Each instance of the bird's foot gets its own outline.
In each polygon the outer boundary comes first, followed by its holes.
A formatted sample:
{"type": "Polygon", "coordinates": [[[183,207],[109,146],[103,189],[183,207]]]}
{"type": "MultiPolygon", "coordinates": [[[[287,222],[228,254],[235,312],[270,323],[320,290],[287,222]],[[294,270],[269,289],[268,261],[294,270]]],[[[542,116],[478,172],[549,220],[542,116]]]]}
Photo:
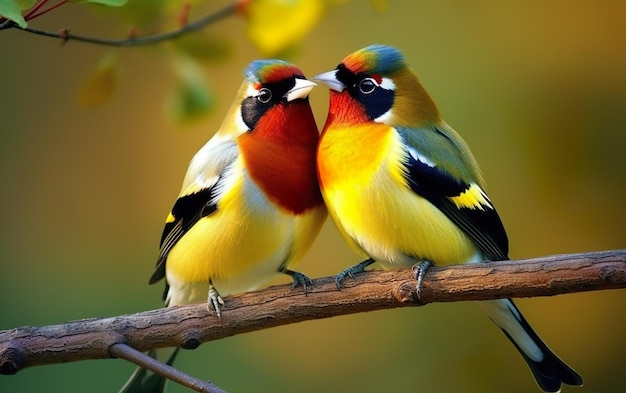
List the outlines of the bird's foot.
{"type": "Polygon", "coordinates": [[[302,273],[294,271],[287,269],[281,272],[292,277],[293,281],[292,289],[297,288],[295,287],[302,286],[304,289],[305,296],[307,293],[307,288],[308,285],[312,285],[312,281],[309,277],[302,273]]]}
{"type": "Polygon", "coordinates": [[[417,299],[421,302],[421,296],[423,279],[426,272],[428,268],[434,265],[431,261],[427,260],[422,260],[414,265],[412,268],[415,278],[417,282],[416,287],[416,291],[417,299]]]}
{"type": "Polygon", "coordinates": [[[208,299],[207,306],[207,310],[211,313],[211,309],[215,310],[216,315],[221,322],[221,312],[220,305],[222,306],[224,305],[224,301],[217,290],[212,283],[209,283],[208,299]]]}
{"type": "Polygon", "coordinates": [[[353,278],[356,274],[363,273],[367,267],[376,262],[371,258],[368,259],[346,269],[341,272],[335,276],[335,282],[338,290],[341,290],[343,285],[342,284],[344,280],[348,277],[353,278]]]}

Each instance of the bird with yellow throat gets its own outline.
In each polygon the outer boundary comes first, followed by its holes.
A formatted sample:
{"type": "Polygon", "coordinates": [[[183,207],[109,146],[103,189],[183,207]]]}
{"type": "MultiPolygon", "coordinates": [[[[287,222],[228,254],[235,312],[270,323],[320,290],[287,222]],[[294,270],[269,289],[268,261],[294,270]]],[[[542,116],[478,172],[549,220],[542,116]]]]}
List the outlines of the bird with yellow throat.
{"type": "MultiPolygon", "coordinates": [[[[446,265],[508,259],[508,239],[500,218],[485,191],[484,182],[477,163],[465,142],[443,119],[437,107],[398,49],[383,45],[372,45],[348,55],[335,69],[311,78],[330,87],[329,113],[320,139],[317,156],[319,182],[329,214],[345,240],[358,252],[370,258],[340,273],[336,280],[339,287],[345,278],[363,271],[367,266],[376,262],[386,268],[408,267],[418,264],[418,289],[425,268],[431,263],[446,265]]],[[[511,299],[476,302],[516,347],[529,366],[540,388],[547,392],[558,392],[563,384],[582,385],[582,378],[552,352],[533,330],[511,299]]]]}

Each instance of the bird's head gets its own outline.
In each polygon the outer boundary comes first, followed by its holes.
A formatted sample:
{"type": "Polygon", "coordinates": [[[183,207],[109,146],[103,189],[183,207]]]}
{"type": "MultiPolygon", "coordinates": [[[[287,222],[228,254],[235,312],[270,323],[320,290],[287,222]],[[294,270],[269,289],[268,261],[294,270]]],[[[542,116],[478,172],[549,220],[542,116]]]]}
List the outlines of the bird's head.
{"type": "Polygon", "coordinates": [[[329,116],[333,121],[350,123],[373,122],[383,123],[395,126],[399,125],[414,126],[439,121],[440,117],[438,109],[421,84],[415,74],[408,66],[402,53],[394,47],[376,44],[361,49],[346,56],[335,69],[315,76],[313,80],[324,84],[331,89],[329,116]]]}
{"type": "Polygon", "coordinates": [[[259,60],[251,62],[244,72],[244,79],[228,116],[220,130],[229,134],[240,135],[246,133],[252,133],[260,137],[267,137],[277,139],[281,139],[294,137],[317,138],[317,128],[314,122],[308,100],[309,93],[316,86],[314,82],[307,80],[300,69],[294,65],[281,60],[259,60]]]}

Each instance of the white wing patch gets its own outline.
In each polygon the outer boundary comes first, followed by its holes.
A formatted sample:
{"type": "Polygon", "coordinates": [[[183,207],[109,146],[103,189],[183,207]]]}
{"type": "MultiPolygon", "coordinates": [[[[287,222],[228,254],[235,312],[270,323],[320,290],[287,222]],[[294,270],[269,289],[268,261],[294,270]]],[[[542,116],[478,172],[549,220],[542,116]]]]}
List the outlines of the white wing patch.
{"type": "Polygon", "coordinates": [[[233,138],[228,135],[223,135],[218,133],[211,138],[194,156],[191,161],[185,177],[181,191],[180,196],[184,196],[202,189],[212,187],[218,180],[222,174],[236,159],[238,155],[238,151],[237,146],[233,138]]]}
{"type": "Polygon", "coordinates": [[[235,160],[228,164],[220,174],[219,178],[216,180],[215,187],[213,193],[213,197],[211,202],[216,204],[230,191],[236,186],[240,183],[243,175],[240,166],[242,165],[237,165],[237,161],[235,160]]]}
{"type": "Polygon", "coordinates": [[[425,155],[419,152],[413,147],[405,144],[407,149],[409,153],[413,158],[414,159],[421,162],[426,165],[433,168],[436,167],[436,164],[425,156],[425,155]]]}

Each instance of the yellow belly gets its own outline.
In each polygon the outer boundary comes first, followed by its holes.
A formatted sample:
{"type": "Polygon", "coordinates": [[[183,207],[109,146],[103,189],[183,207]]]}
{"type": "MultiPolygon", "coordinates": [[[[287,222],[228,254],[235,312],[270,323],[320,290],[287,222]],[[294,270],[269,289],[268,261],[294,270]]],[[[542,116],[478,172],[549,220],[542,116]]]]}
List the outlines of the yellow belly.
{"type": "Polygon", "coordinates": [[[464,263],[479,258],[478,252],[474,244],[460,229],[432,204],[411,190],[404,181],[402,163],[404,153],[399,138],[393,130],[383,125],[366,125],[349,130],[329,130],[323,137],[318,155],[322,193],[327,204],[330,215],[347,242],[387,267],[409,266],[421,259],[427,259],[436,264],[464,263]]]}
{"type": "Polygon", "coordinates": [[[242,178],[222,197],[217,211],[199,220],[178,242],[169,253],[166,264],[166,275],[170,288],[171,305],[206,300],[208,285],[210,279],[222,296],[257,289],[278,274],[278,270],[282,265],[293,267],[307,250],[320,229],[326,214],[324,207],[307,211],[300,215],[294,215],[280,210],[265,198],[258,188],[248,179],[242,178]]]}
{"type": "Polygon", "coordinates": [[[451,264],[468,262],[477,258],[477,251],[472,241],[453,223],[442,213],[426,200],[418,196],[408,189],[400,190],[380,186],[380,182],[377,187],[350,187],[346,185],[345,189],[335,189],[324,196],[330,206],[329,212],[348,242],[360,249],[386,267],[410,266],[422,259],[427,259],[436,264],[451,264]]]}

